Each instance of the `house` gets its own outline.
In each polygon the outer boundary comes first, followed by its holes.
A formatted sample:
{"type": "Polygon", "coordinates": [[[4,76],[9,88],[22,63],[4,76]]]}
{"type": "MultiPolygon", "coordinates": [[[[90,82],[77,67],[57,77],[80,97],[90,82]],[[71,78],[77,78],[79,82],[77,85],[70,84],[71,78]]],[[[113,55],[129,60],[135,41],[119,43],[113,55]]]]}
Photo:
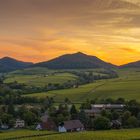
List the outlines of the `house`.
{"type": "Polygon", "coordinates": [[[97,110],[87,109],[83,111],[88,115],[86,116],[92,117],[97,116],[95,115],[100,114],[100,110],[97,110]]]}
{"type": "Polygon", "coordinates": [[[91,105],[91,108],[95,110],[95,109],[99,110],[106,109],[114,109],[119,110],[117,109],[121,110],[126,106],[122,104],[93,104],[95,105],[91,105]]]}
{"type": "Polygon", "coordinates": [[[38,125],[37,123],[36,130],[42,130],[41,124],[39,123],[38,125]]]}
{"type": "Polygon", "coordinates": [[[41,117],[41,121],[43,122],[47,122],[49,117],[47,114],[47,113],[41,117]]]}
{"type": "Polygon", "coordinates": [[[9,126],[6,124],[1,124],[1,127],[0,128],[5,130],[9,129],[9,126]]]}
{"type": "Polygon", "coordinates": [[[112,120],[111,125],[112,128],[116,129],[120,129],[122,125],[122,123],[118,120],[112,120]]]}
{"type": "Polygon", "coordinates": [[[62,124],[61,122],[58,128],[58,131],[61,132],[68,132],[79,131],[83,131],[84,129],[84,125],[79,121],[81,120],[71,120],[67,121],[64,121],[62,124]]]}
{"type": "Polygon", "coordinates": [[[57,130],[57,127],[54,121],[51,121],[53,120],[49,118],[47,114],[45,114],[45,115],[41,117],[41,123],[37,124],[36,129],[37,130],[57,130]]]}
{"type": "Polygon", "coordinates": [[[95,105],[91,105],[91,109],[88,109],[84,110],[87,115],[91,117],[93,117],[100,114],[102,110],[111,110],[122,111],[124,109],[125,105],[121,104],[93,104],[95,105]]]}
{"type": "Polygon", "coordinates": [[[23,120],[17,119],[15,123],[15,128],[24,128],[25,126],[25,121],[23,120]]]}

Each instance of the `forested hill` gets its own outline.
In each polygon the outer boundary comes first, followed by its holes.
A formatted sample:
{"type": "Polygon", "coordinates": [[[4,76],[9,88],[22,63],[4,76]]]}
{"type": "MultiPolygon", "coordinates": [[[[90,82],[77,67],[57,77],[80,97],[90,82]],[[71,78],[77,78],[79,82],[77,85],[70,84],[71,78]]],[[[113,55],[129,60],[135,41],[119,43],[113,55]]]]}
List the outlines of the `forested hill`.
{"type": "Polygon", "coordinates": [[[35,64],[34,66],[45,67],[49,68],[50,69],[83,69],[87,68],[85,69],[94,68],[112,68],[116,67],[116,66],[110,63],[104,62],[104,61],[100,59],[95,56],[86,55],[86,54],[79,52],[78,53],[62,55],[62,56],[56,58],[49,61],[47,61],[35,64]]]}

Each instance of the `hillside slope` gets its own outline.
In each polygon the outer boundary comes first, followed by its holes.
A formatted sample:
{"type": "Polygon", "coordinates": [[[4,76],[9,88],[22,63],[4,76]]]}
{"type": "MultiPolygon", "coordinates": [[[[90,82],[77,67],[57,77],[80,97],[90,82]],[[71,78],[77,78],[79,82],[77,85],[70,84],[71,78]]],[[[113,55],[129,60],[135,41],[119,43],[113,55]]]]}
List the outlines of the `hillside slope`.
{"type": "Polygon", "coordinates": [[[120,68],[140,68],[140,60],[135,62],[130,63],[120,66],[120,68]]]}
{"type": "Polygon", "coordinates": [[[34,63],[26,62],[18,61],[18,60],[8,57],[3,57],[5,58],[1,58],[0,61],[0,72],[3,73],[12,71],[25,68],[33,64],[34,63]]]}

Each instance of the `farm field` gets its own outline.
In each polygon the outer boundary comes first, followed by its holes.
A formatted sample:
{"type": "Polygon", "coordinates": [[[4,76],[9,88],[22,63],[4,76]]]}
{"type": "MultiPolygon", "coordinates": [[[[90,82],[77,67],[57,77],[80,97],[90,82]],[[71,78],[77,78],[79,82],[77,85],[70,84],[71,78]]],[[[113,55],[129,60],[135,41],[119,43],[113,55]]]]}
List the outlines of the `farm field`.
{"type": "Polygon", "coordinates": [[[25,139],[32,140],[65,140],[82,140],[80,139],[85,140],[139,140],[140,138],[140,129],[133,129],[125,130],[121,129],[123,130],[117,130],[99,131],[95,131],[83,132],[75,133],[57,134],[53,134],[53,132],[41,131],[23,130],[21,130],[10,132],[1,133],[0,136],[0,140],[3,140],[9,138],[13,138],[18,137],[35,135],[39,134],[41,135],[45,134],[46,136],[37,136],[22,138],[20,139],[25,140],[25,139]],[[48,134],[49,134],[52,133],[52,135],[47,135],[48,134]]]}
{"type": "Polygon", "coordinates": [[[0,133],[0,140],[6,139],[9,138],[13,138],[18,137],[21,136],[19,137],[32,135],[45,134],[49,134],[54,132],[46,131],[42,131],[30,130],[24,129],[26,130],[16,130],[2,131],[0,133]]]}
{"type": "Polygon", "coordinates": [[[133,99],[137,99],[135,100],[140,101],[140,71],[135,69],[127,69],[123,70],[118,70],[119,76],[121,77],[114,79],[105,80],[97,81],[97,82],[81,86],[78,87],[80,88],[74,89],[75,88],[70,89],[60,90],[51,91],[46,93],[40,93],[30,94],[26,96],[32,96],[40,98],[47,96],[50,96],[55,98],[53,99],[57,102],[60,102],[64,100],[66,97],[68,98],[73,102],[82,102],[86,100],[87,99],[100,99],[109,98],[113,98],[115,99],[120,97],[124,98],[128,100],[133,99]]]}
{"type": "MultiPolygon", "coordinates": [[[[75,81],[77,78],[78,77],[70,72],[73,71],[78,71],[80,70],[50,70],[46,68],[34,67],[36,68],[31,68],[20,70],[15,71],[10,73],[6,75],[5,83],[10,83],[16,81],[19,83],[23,83],[27,85],[34,86],[38,87],[47,85],[48,83],[57,84],[62,84],[68,81],[75,81]]],[[[103,69],[99,69],[93,70],[94,69],[89,69],[89,71],[93,71],[94,76],[95,75],[100,75],[105,76],[108,74],[104,74],[100,71],[103,71],[103,69]]],[[[85,71],[85,72],[88,70],[81,69],[80,71],[85,71]]]]}
{"type": "MultiPolygon", "coordinates": [[[[53,135],[44,137],[36,138],[36,140],[82,140],[80,139],[85,140],[139,140],[140,138],[140,129],[135,129],[133,130],[122,130],[116,131],[118,130],[103,131],[89,132],[73,133],[67,134],[57,135],[53,135]]],[[[31,140],[35,140],[35,138],[30,138],[32,139],[28,139],[31,140]]]]}
{"type": "Polygon", "coordinates": [[[55,83],[53,84],[57,83],[61,84],[66,82],[70,80],[72,81],[76,80],[77,76],[74,75],[69,73],[52,73],[52,71],[47,73],[47,69],[46,72],[46,74],[44,68],[39,74],[39,68],[38,71],[34,71],[31,73],[30,74],[30,70],[28,74],[27,75],[26,71],[22,73],[20,73],[20,71],[16,73],[12,73],[8,74],[6,80],[3,82],[8,83],[10,83],[16,81],[19,83],[23,83],[27,85],[38,86],[36,87],[40,86],[44,86],[48,84],[49,83],[55,83]]]}

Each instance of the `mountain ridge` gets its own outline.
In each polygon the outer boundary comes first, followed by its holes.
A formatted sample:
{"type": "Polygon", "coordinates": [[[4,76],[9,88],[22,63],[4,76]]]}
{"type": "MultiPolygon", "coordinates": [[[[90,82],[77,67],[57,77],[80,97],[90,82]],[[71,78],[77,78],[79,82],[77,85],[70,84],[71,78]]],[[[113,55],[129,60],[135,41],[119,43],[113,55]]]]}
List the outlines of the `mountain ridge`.
{"type": "Polygon", "coordinates": [[[108,63],[100,59],[95,56],[88,55],[80,52],[76,52],[78,53],[70,54],[66,54],[50,60],[48,61],[41,62],[33,65],[35,66],[46,67],[52,69],[80,69],[84,68],[82,69],[95,68],[113,68],[117,66],[110,63],[108,63]]]}
{"type": "Polygon", "coordinates": [[[133,62],[118,66],[114,64],[107,62],[104,61],[95,56],[85,54],[81,52],[76,52],[78,53],[69,54],[65,54],[57,57],[50,60],[37,63],[27,62],[22,61],[9,57],[5,56],[7,57],[0,58],[0,73],[9,72],[16,70],[22,69],[30,67],[46,67],[50,69],[82,69],[99,68],[105,68],[109,69],[116,68],[140,68],[140,60],[138,61],[133,62]]]}
{"type": "Polygon", "coordinates": [[[1,58],[0,61],[0,71],[1,73],[5,72],[9,72],[20,69],[26,68],[34,64],[31,62],[26,62],[20,61],[16,59],[9,57],[6,56],[6,57],[1,58]]]}
{"type": "Polygon", "coordinates": [[[120,66],[120,68],[140,68],[140,60],[137,61],[128,63],[120,66]]]}

